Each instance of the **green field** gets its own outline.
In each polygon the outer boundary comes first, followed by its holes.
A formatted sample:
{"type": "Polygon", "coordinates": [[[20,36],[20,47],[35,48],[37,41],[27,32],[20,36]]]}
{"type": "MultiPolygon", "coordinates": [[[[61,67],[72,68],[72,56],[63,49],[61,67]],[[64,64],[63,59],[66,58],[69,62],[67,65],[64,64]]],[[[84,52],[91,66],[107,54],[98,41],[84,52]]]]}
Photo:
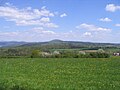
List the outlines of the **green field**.
{"type": "Polygon", "coordinates": [[[47,59],[48,58],[42,59],[36,58],[30,59],[32,58],[24,58],[4,59],[6,58],[0,59],[0,90],[120,90],[120,58],[118,57],[113,57],[111,58],[102,59],[98,59],[90,58],[92,59],[86,58],[88,59],[84,58],[75,59],[71,58],[55,59],[51,58],[47,59]]]}

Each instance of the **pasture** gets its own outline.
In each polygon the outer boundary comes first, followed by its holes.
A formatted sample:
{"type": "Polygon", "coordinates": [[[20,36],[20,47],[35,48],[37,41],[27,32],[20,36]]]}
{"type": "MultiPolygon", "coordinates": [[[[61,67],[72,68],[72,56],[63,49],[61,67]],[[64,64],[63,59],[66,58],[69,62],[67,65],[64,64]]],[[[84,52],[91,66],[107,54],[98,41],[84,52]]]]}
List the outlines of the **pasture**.
{"type": "Polygon", "coordinates": [[[0,90],[120,90],[120,58],[118,57],[114,57],[110,58],[7,58],[1,58],[0,61],[0,90]]]}

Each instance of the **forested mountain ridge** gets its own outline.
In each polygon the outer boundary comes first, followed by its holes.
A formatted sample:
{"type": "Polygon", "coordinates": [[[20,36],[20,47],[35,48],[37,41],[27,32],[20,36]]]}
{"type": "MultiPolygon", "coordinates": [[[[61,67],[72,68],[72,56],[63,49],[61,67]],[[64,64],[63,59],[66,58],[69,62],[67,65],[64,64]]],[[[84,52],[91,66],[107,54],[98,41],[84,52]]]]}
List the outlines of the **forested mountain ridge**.
{"type": "Polygon", "coordinates": [[[69,50],[71,52],[72,50],[72,54],[71,55],[76,52],[88,50],[89,51],[94,50],[92,51],[97,50],[95,51],[101,50],[107,52],[111,54],[113,54],[113,52],[119,52],[120,48],[120,44],[104,43],[97,43],[85,42],[73,41],[69,41],[55,40],[51,40],[53,41],[43,42],[0,42],[0,44],[2,47],[0,49],[0,57],[22,57],[20,56],[25,57],[30,57],[33,52],[41,52],[52,53],[56,51],[58,51],[64,54],[66,51],[66,54],[69,54],[69,50]]]}
{"type": "Polygon", "coordinates": [[[15,46],[19,46],[27,43],[28,42],[24,42],[12,41],[0,41],[0,47],[9,47],[13,46],[11,47],[15,46]]]}
{"type": "Polygon", "coordinates": [[[44,42],[23,42],[9,41],[1,41],[0,43],[0,47],[22,47],[20,48],[25,47],[30,47],[28,48],[33,47],[39,47],[40,48],[41,47],[42,48],[46,47],[44,48],[59,48],[57,49],[64,48],[74,48],[89,47],[120,47],[120,44],[108,43],[97,43],[87,42],[73,41],[64,41],[56,39],[55,40],[44,42]]]}
{"type": "Polygon", "coordinates": [[[64,48],[62,49],[67,48],[76,48],[91,47],[120,47],[120,44],[108,43],[97,43],[87,42],[73,41],[64,41],[55,39],[55,40],[50,41],[46,42],[41,42],[29,43],[18,46],[21,47],[38,47],[45,48],[43,47],[47,48],[52,49],[50,48],[54,48],[57,49],[55,48],[60,49],[64,48]]]}

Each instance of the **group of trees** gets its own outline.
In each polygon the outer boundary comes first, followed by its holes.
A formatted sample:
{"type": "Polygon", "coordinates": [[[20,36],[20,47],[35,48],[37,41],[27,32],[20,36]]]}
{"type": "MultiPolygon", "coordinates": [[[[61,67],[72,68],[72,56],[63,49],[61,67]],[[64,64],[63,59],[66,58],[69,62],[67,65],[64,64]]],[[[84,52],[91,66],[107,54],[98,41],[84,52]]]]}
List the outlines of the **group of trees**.
{"type": "Polygon", "coordinates": [[[107,53],[105,52],[104,52],[101,50],[98,51],[100,52],[96,52],[82,53],[80,52],[75,50],[71,50],[57,51],[48,51],[50,50],[45,51],[38,49],[30,49],[26,48],[28,49],[22,48],[12,48],[10,49],[0,49],[0,57],[24,57],[39,58],[107,58],[111,56],[107,53]]]}
{"type": "Polygon", "coordinates": [[[76,51],[67,51],[57,52],[57,51],[50,53],[51,52],[46,53],[48,52],[44,53],[46,52],[41,52],[38,50],[34,50],[31,55],[31,58],[39,58],[37,57],[42,58],[109,58],[110,56],[108,53],[104,52],[94,52],[84,53],[80,53],[76,51]]]}
{"type": "Polygon", "coordinates": [[[10,48],[12,49],[8,48],[1,48],[0,51],[0,57],[27,57],[31,55],[31,50],[27,49],[23,49],[19,48],[20,49],[16,48],[10,48]]]}

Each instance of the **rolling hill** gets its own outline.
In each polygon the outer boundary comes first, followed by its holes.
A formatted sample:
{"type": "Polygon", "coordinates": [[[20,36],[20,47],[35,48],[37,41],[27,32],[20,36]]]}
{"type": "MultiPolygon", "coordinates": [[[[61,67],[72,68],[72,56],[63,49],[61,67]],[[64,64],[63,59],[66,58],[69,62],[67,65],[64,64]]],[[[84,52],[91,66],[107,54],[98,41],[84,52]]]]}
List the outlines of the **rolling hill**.
{"type": "Polygon", "coordinates": [[[0,47],[10,47],[19,46],[27,43],[28,42],[23,42],[11,41],[0,41],[0,47]]]}
{"type": "Polygon", "coordinates": [[[19,47],[30,47],[28,48],[32,47],[36,47],[37,48],[38,47],[39,48],[54,49],[66,49],[81,48],[87,48],[85,47],[90,48],[99,47],[97,48],[102,47],[110,47],[108,48],[113,47],[120,47],[120,44],[108,43],[98,43],[86,42],[72,41],[64,41],[56,39],[51,41],[45,42],[38,42],[28,43],[18,46],[19,47]]]}
{"type": "Polygon", "coordinates": [[[28,42],[17,42],[13,41],[7,42],[8,41],[4,42],[0,42],[0,47],[13,47],[17,48],[15,47],[20,48],[34,48],[32,47],[37,48],[41,48],[44,49],[42,48],[49,49],[66,49],[81,48],[87,48],[85,47],[90,48],[99,47],[97,48],[102,47],[110,47],[108,48],[113,47],[120,47],[120,44],[108,43],[98,43],[86,42],[72,41],[64,41],[56,39],[51,41],[45,42],[30,42],[32,43],[28,42]]]}

